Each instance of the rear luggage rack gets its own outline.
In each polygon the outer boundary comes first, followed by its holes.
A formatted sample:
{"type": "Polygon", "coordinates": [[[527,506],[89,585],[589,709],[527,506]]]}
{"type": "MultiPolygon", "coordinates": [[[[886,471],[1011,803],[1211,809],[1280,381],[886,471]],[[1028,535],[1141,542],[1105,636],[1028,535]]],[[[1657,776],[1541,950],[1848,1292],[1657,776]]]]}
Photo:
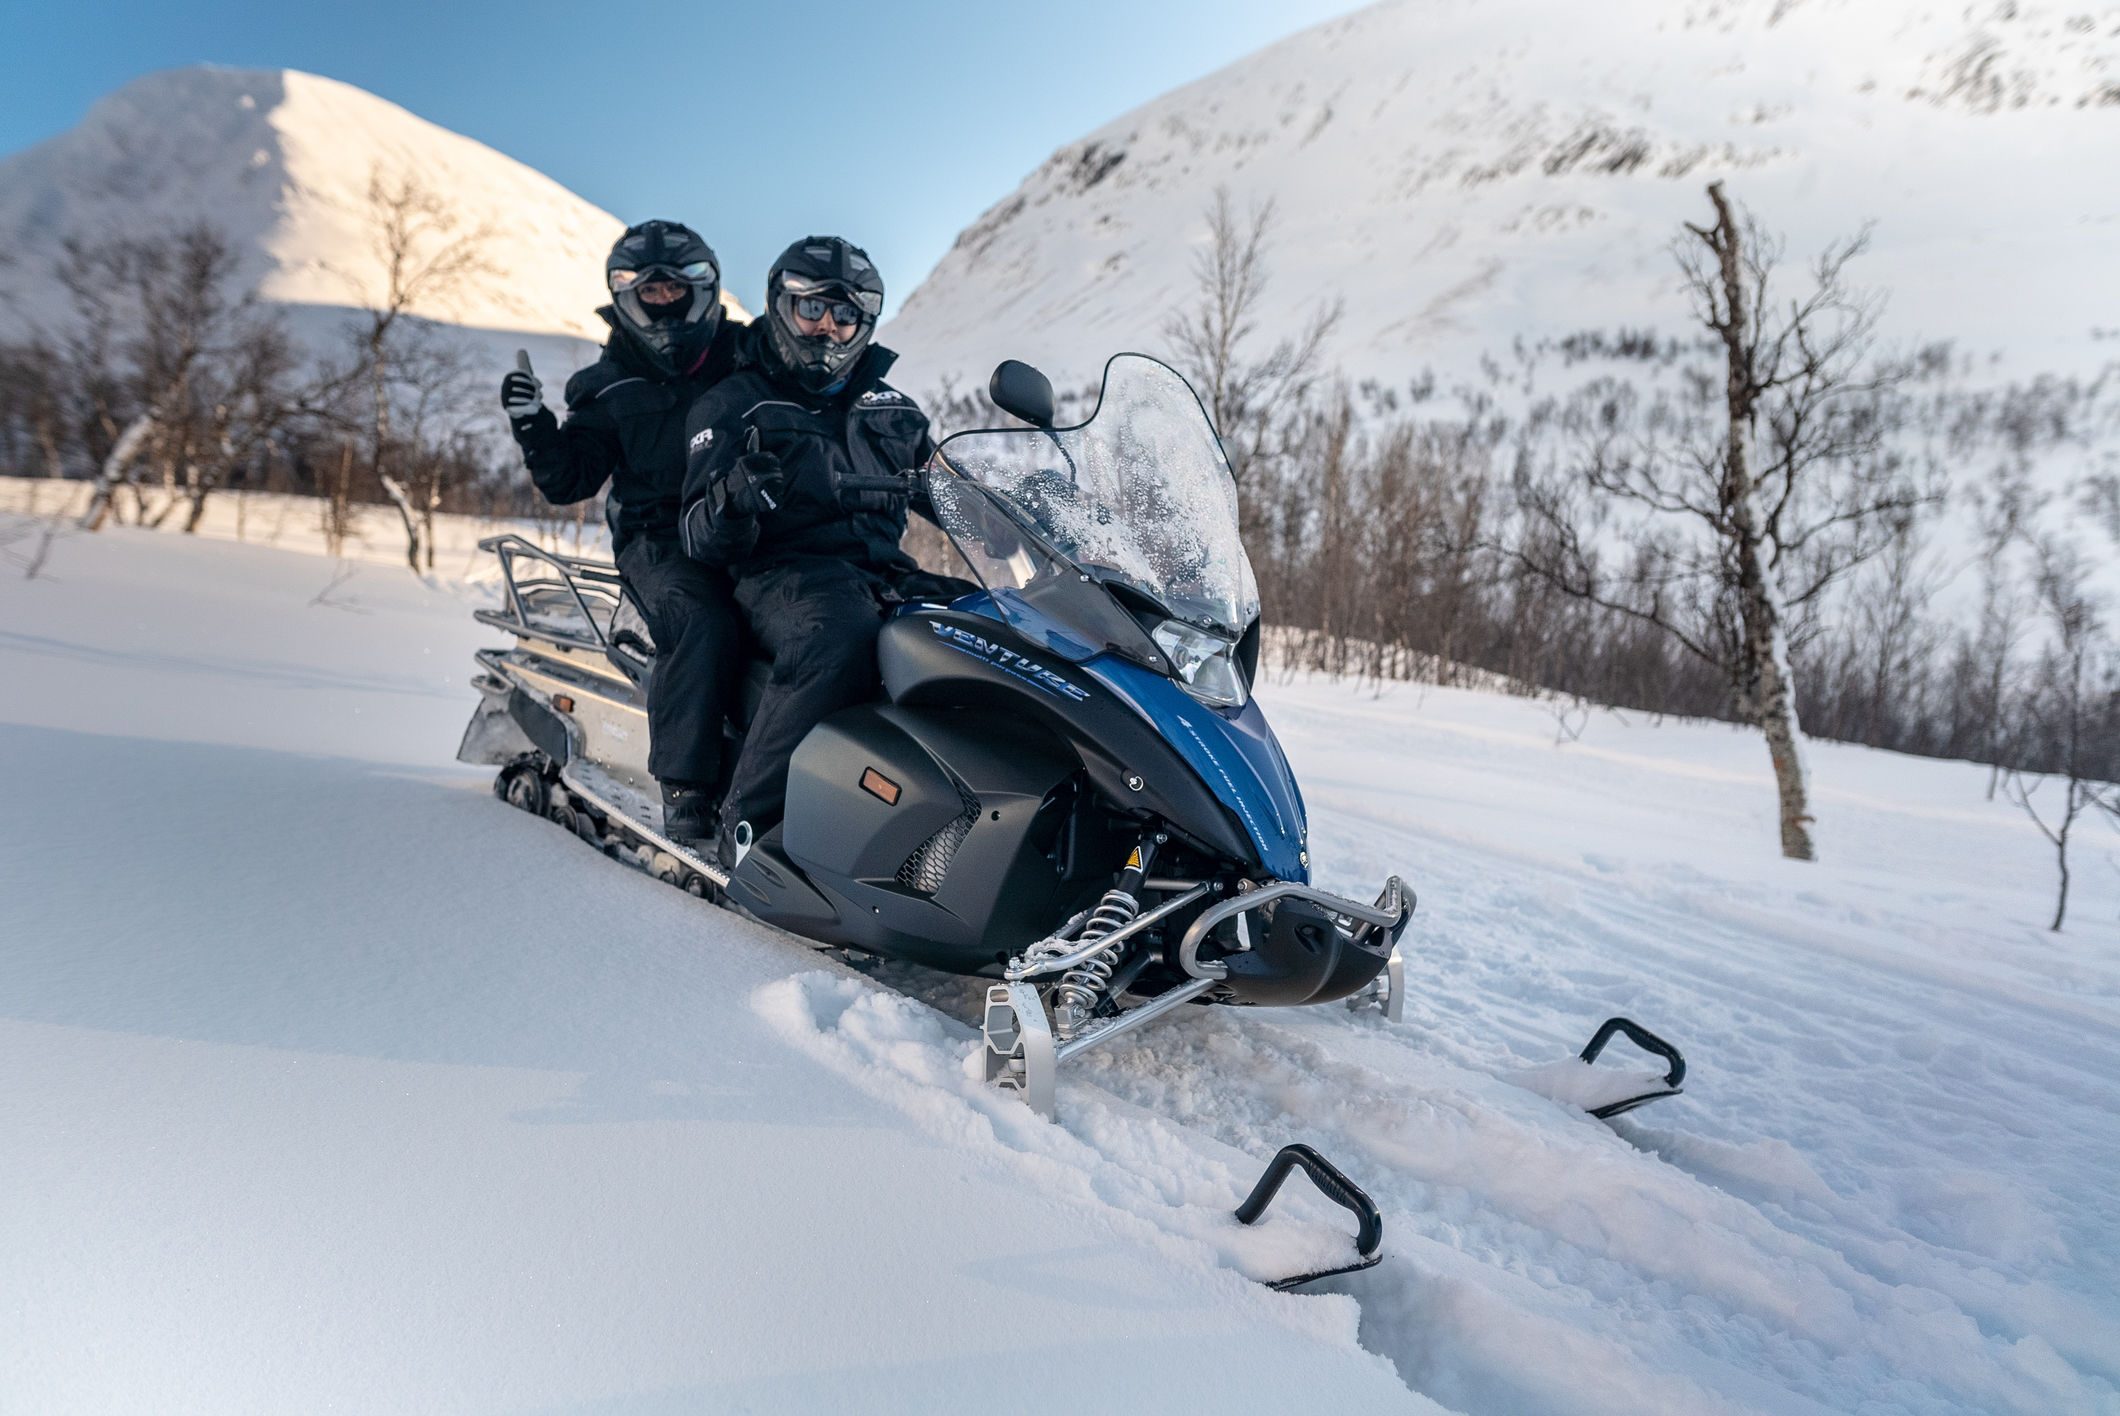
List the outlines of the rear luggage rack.
{"type": "Polygon", "coordinates": [[[503,608],[474,610],[476,621],[521,637],[539,640],[560,649],[600,655],[637,685],[647,673],[646,658],[621,644],[632,635],[622,633],[614,637],[607,627],[628,597],[620,573],[612,562],[548,551],[517,534],[509,533],[480,540],[479,549],[496,555],[506,588],[503,608]],[[538,563],[533,574],[518,568],[518,557],[538,563]],[[577,621],[583,633],[570,626],[577,621]]]}

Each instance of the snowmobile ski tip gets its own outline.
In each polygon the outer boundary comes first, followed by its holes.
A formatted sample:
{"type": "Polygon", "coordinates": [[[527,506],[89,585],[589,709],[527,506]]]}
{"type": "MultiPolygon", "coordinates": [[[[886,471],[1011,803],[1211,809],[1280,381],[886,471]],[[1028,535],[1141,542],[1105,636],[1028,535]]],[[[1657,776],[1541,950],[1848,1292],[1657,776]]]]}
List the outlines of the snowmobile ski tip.
{"type": "Polygon", "coordinates": [[[1624,1017],[1612,1017],[1602,1024],[1580,1054],[1580,1061],[1593,1064],[1614,1035],[1622,1034],[1644,1051],[1664,1059],[1669,1065],[1660,1090],[1653,1090],[1591,1109],[1590,1114],[1600,1119],[1609,1119],[1652,1101],[1680,1094],[1686,1071],[1684,1058],[1677,1048],[1649,1030],[1624,1017]]]}
{"type": "Polygon", "coordinates": [[[1234,1213],[1238,1221],[1249,1226],[1261,1219],[1290,1173],[1300,1166],[1323,1195],[1355,1214],[1359,1222],[1356,1240],[1357,1262],[1269,1282],[1268,1286],[1285,1292],[1334,1276],[1364,1270],[1380,1263],[1383,1227],[1380,1213],[1368,1194],[1308,1144],[1294,1143],[1284,1146],[1270,1162],[1249,1195],[1234,1213]]]}

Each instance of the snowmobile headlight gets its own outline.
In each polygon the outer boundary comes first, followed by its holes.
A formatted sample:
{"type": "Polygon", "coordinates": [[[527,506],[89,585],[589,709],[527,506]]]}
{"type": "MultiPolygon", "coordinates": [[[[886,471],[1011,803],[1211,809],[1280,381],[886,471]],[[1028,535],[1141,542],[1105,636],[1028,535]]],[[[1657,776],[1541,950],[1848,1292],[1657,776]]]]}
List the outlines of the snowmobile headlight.
{"type": "Polygon", "coordinates": [[[1248,695],[1235,662],[1235,646],[1231,641],[1178,620],[1167,620],[1157,627],[1151,636],[1172,664],[1180,681],[1193,696],[1208,704],[1230,707],[1242,707],[1248,695]]]}

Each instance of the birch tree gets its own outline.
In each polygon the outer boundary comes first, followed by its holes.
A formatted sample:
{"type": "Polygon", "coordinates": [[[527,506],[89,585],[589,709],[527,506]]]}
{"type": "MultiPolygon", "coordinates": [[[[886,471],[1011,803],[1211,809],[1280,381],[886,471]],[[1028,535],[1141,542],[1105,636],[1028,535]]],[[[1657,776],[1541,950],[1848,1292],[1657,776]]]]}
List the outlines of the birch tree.
{"type": "Polygon", "coordinates": [[[387,177],[379,167],[370,174],[366,216],[376,271],[371,275],[337,272],[357,295],[365,316],[353,332],[367,404],[365,433],[368,481],[381,488],[400,513],[407,540],[407,563],[416,575],[422,566],[422,531],[431,525],[431,506],[423,508],[405,478],[394,475],[384,465],[397,438],[394,411],[407,400],[421,410],[458,380],[462,372],[436,348],[430,324],[418,311],[443,309],[494,271],[486,254],[488,228],[464,229],[443,197],[410,172],[387,177]]]}
{"type": "Polygon", "coordinates": [[[1915,414],[1904,392],[1920,363],[1874,357],[1877,300],[1849,287],[1845,268],[1864,249],[1864,235],[1830,245],[1810,270],[1809,288],[1784,302],[1777,291],[1780,245],[1737,212],[1718,181],[1708,187],[1714,223],[1687,226],[1674,251],[1695,318],[1705,333],[1700,358],[1681,369],[1678,389],[1645,396],[1630,384],[1596,381],[1573,397],[1558,424],[1571,441],[1556,463],[1543,470],[1520,466],[1515,482],[1519,523],[1504,548],[1523,573],[1663,633],[1723,675],[1738,716],[1762,730],[1775,776],[1781,850],[1790,859],[1814,859],[1813,819],[1790,649],[1806,612],[1830,586],[1892,544],[1909,519],[1938,501],[1940,470],[1903,451],[1899,437],[1915,414]]]}

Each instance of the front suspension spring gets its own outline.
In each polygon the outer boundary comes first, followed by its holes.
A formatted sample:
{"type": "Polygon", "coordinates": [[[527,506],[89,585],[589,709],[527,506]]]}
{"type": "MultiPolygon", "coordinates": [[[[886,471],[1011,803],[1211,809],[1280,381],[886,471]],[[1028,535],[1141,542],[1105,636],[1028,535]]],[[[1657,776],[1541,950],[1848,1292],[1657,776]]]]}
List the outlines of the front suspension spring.
{"type": "MultiPolygon", "coordinates": [[[[1087,958],[1063,974],[1053,990],[1053,1024],[1056,1040],[1071,1040],[1104,999],[1124,950],[1124,940],[1087,958]]],[[[1113,934],[1133,921],[1141,911],[1140,902],[1128,891],[1116,888],[1106,892],[1077,936],[1078,942],[1088,942],[1113,934]]]]}

